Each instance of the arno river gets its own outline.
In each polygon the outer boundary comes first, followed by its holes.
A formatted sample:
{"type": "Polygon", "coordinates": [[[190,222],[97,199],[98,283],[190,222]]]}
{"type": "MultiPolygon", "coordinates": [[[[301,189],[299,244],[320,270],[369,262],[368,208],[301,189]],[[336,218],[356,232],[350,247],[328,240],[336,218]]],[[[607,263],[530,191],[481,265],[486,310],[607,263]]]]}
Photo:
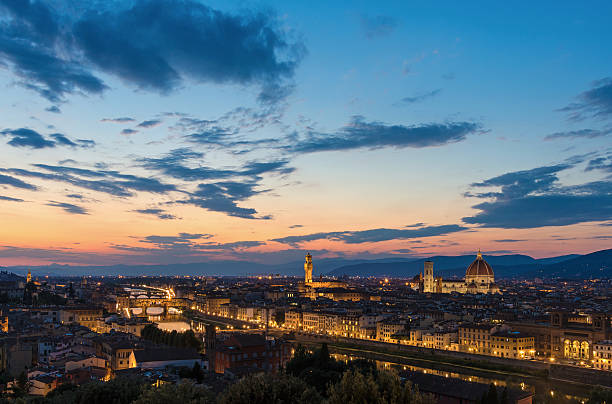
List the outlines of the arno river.
{"type": "MultiPolygon", "coordinates": [[[[550,403],[573,404],[586,402],[591,388],[589,388],[559,381],[549,380],[543,380],[542,378],[527,376],[523,377],[510,375],[506,376],[490,372],[484,371],[471,370],[467,374],[465,369],[443,370],[411,365],[407,364],[375,360],[377,367],[387,369],[395,369],[399,371],[405,370],[410,371],[428,373],[444,377],[457,378],[467,381],[488,384],[494,383],[498,387],[502,386],[507,386],[511,388],[527,390],[535,392],[535,403],[550,403]]],[[[331,355],[338,360],[346,361],[362,359],[358,354],[354,355],[339,354],[335,353],[331,355]]]]}

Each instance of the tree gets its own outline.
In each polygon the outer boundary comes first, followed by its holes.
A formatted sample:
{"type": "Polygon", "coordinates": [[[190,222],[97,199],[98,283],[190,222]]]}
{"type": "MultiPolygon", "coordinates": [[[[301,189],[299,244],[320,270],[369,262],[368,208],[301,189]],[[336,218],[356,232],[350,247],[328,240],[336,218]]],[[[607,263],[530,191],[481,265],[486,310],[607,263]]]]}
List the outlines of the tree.
{"type": "Polygon", "coordinates": [[[500,404],[510,404],[509,396],[508,393],[508,389],[505,387],[501,395],[500,401],[499,399],[500,404]]]}
{"type": "Polygon", "coordinates": [[[256,374],[258,375],[247,376],[231,386],[223,393],[219,399],[219,404],[294,404],[317,404],[322,403],[322,397],[317,391],[302,380],[296,377],[285,374],[256,374]]]}
{"type": "Polygon", "coordinates": [[[31,385],[29,381],[28,377],[25,371],[22,371],[14,381],[11,390],[11,397],[15,398],[22,397],[26,396],[29,392],[30,387],[31,385]]]}
{"type": "Polygon", "coordinates": [[[133,401],[133,404],[211,404],[215,402],[214,394],[207,388],[196,386],[192,383],[188,382],[184,382],[178,385],[172,384],[164,384],[159,387],[151,387],[144,391],[137,400],[133,401]]]}
{"type": "Polygon", "coordinates": [[[591,391],[589,399],[586,404],[601,404],[608,403],[608,404],[612,403],[612,389],[605,388],[600,386],[597,386],[591,391]]]}
{"type": "Polygon", "coordinates": [[[204,377],[203,372],[199,363],[199,362],[196,361],[192,369],[192,378],[195,379],[198,384],[202,383],[203,377],[204,377]]]}
{"type": "Polygon", "coordinates": [[[397,373],[388,371],[372,372],[365,374],[356,370],[352,370],[344,373],[340,382],[330,386],[328,404],[336,404],[359,403],[368,404],[372,403],[405,404],[433,404],[435,401],[433,397],[419,393],[418,388],[409,382],[402,383],[397,373]]]}
{"type": "Polygon", "coordinates": [[[499,404],[499,400],[496,387],[492,382],[489,387],[489,390],[485,393],[483,395],[480,401],[481,404],[499,404]]]}
{"type": "Polygon", "coordinates": [[[80,386],[73,390],[68,390],[55,395],[50,393],[47,397],[45,403],[54,404],[66,404],[70,403],[79,404],[130,404],[139,397],[148,384],[144,379],[132,377],[118,377],[107,382],[91,382],[80,386]]]}

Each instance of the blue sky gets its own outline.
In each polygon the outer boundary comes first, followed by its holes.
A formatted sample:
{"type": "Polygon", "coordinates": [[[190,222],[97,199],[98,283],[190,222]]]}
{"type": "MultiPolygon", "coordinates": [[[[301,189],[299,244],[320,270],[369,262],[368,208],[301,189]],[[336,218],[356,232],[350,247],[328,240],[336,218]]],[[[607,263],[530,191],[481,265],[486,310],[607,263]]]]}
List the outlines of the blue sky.
{"type": "Polygon", "coordinates": [[[185,1],[57,2],[0,0],[0,176],[1,264],[61,262],[68,263],[167,262],[218,259],[284,260],[310,249],[323,256],[368,256],[454,254],[482,249],[494,253],[519,252],[538,256],[591,251],[609,246],[612,212],[612,148],[612,83],[609,17],[612,7],[608,2],[553,2],[497,4],[486,2],[209,2],[185,1]]]}

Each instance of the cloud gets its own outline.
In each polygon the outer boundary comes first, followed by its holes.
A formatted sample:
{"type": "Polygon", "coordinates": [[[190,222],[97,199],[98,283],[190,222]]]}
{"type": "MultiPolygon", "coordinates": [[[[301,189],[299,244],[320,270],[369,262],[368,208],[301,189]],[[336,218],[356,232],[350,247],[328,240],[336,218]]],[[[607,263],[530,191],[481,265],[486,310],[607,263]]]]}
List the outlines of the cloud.
{"type": "Polygon", "coordinates": [[[439,146],[464,140],[468,135],[481,132],[481,125],[469,122],[453,122],[441,124],[435,123],[411,126],[397,125],[389,125],[379,122],[366,122],[362,116],[354,116],[348,125],[342,128],[336,133],[330,134],[311,132],[291,146],[286,146],[287,149],[297,153],[308,153],[326,151],[336,151],[363,148],[375,149],[384,147],[407,148],[419,148],[439,146]]]}
{"type": "Polygon", "coordinates": [[[600,170],[606,172],[612,173],[612,155],[605,157],[600,157],[590,160],[585,170],[586,171],[600,170]]]}
{"type": "Polygon", "coordinates": [[[138,2],[106,3],[95,2],[66,12],[64,7],[54,7],[51,1],[23,2],[13,1],[0,3],[0,54],[14,74],[22,78],[21,85],[36,91],[42,96],[55,103],[64,101],[66,95],[80,92],[86,94],[99,94],[108,88],[97,73],[112,75],[139,89],[167,93],[183,86],[185,82],[250,85],[258,85],[262,90],[260,96],[265,103],[271,88],[280,89],[291,79],[305,51],[302,43],[290,40],[273,15],[265,12],[233,14],[213,9],[193,0],[143,0],[138,2]]]}
{"type": "Polygon", "coordinates": [[[101,122],[120,123],[128,123],[133,122],[136,120],[134,118],[128,117],[121,117],[117,118],[105,118],[101,119],[101,122]]]}
{"type": "Polygon", "coordinates": [[[0,131],[0,135],[8,136],[12,138],[8,141],[9,145],[16,147],[27,147],[35,149],[52,148],[59,146],[89,148],[95,146],[95,142],[92,140],[79,139],[74,142],[64,135],[59,133],[53,133],[48,135],[51,139],[46,138],[39,133],[31,129],[25,128],[20,128],[16,129],[5,129],[0,131]]]}
{"type": "Polygon", "coordinates": [[[521,239],[496,239],[498,240],[493,240],[494,242],[505,243],[509,243],[522,242],[527,241],[529,240],[521,239]]]}
{"type": "Polygon", "coordinates": [[[581,129],[581,130],[558,132],[547,135],[544,139],[546,141],[559,139],[564,138],[574,139],[587,138],[589,139],[606,136],[612,133],[612,129],[601,130],[593,129],[581,129]]]}
{"type": "Polygon", "coordinates": [[[289,227],[290,229],[301,228],[305,226],[298,224],[294,224],[296,225],[290,225],[289,227]]]}
{"type": "Polygon", "coordinates": [[[409,104],[421,102],[434,97],[438,95],[442,90],[441,89],[437,89],[426,93],[419,94],[414,96],[405,97],[401,99],[401,103],[409,104]]]}
{"type": "Polygon", "coordinates": [[[177,219],[177,217],[161,209],[155,208],[150,208],[146,209],[142,209],[134,210],[134,212],[135,212],[148,215],[153,215],[160,219],[164,220],[168,220],[177,219]]]}
{"type": "Polygon", "coordinates": [[[88,214],[87,210],[84,208],[80,206],[68,203],[63,202],[49,201],[49,203],[47,203],[47,206],[50,206],[62,208],[65,212],[73,214],[85,215],[88,214]]]}
{"type": "Polygon", "coordinates": [[[580,121],[590,117],[604,119],[608,119],[612,117],[612,77],[606,77],[592,83],[592,88],[578,95],[577,101],[559,110],[567,113],[569,120],[580,121]]]}
{"type": "Polygon", "coordinates": [[[24,200],[22,199],[10,197],[0,195],[0,201],[20,202],[24,202],[24,200]]]}
{"type": "Polygon", "coordinates": [[[5,169],[0,169],[0,172],[6,172],[16,175],[46,180],[66,183],[75,186],[120,197],[129,197],[134,195],[133,191],[139,191],[162,194],[177,190],[175,185],[162,182],[156,178],[148,177],[142,177],[129,174],[125,174],[111,170],[94,170],[63,166],[57,166],[42,164],[35,164],[33,166],[43,171],[35,171],[15,168],[5,169]]]}
{"type": "Polygon", "coordinates": [[[0,184],[10,185],[14,187],[19,188],[31,190],[36,190],[37,188],[36,186],[32,185],[12,176],[4,175],[0,174],[0,184]]]}
{"type": "Polygon", "coordinates": [[[477,183],[471,184],[472,188],[489,187],[500,187],[498,191],[465,194],[469,197],[484,198],[492,200],[472,206],[479,212],[472,216],[462,218],[463,222],[483,227],[502,228],[534,228],[548,226],[563,226],[586,222],[609,220],[612,215],[612,181],[595,181],[577,185],[563,186],[558,183],[558,173],[576,165],[567,163],[508,173],[477,183]]]}
{"type": "Polygon", "coordinates": [[[339,241],[350,244],[372,243],[393,240],[414,239],[444,235],[465,230],[468,228],[457,225],[441,225],[439,226],[429,226],[411,229],[396,229],[382,228],[358,231],[348,231],[326,232],[295,236],[288,236],[271,240],[279,243],[286,244],[296,247],[305,242],[326,239],[326,240],[339,241]]]}
{"type": "Polygon", "coordinates": [[[238,202],[246,200],[255,195],[265,192],[267,190],[256,190],[257,184],[250,182],[240,182],[227,181],[205,184],[199,184],[196,191],[190,194],[189,198],[185,200],[179,200],[177,203],[194,205],[212,211],[225,213],[230,216],[248,219],[271,219],[271,216],[257,216],[257,211],[252,208],[245,208],[238,206],[238,202]]]}
{"type": "Polygon", "coordinates": [[[54,105],[45,109],[47,112],[56,113],[58,114],[62,112],[61,111],[59,107],[54,105]]]}
{"type": "Polygon", "coordinates": [[[126,135],[130,135],[135,134],[139,132],[138,130],[130,129],[131,128],[126,128],[121,131],[121,134],[126,135]]]}
{"type": "Polygon", "coordinates": [[[188,148],[180,148],[172,150],[164,156],[157,158],[142,158],[138,160],[145,169],[157,171],[170,177],[187,181],[196,181],[226,179],[238,177],[250,177],[251,181],[258,181],[260,175],[267,173],[274,173],[287,174],[293,171],[293,168],[288,167],[289,160],[282,160],[267,162],[249,162],[242,166],[234,169],[217,169],[210,167],[199,165],[194,167],[187,165],[193,161],[198,161],[204,158],[204,153],[194,151],[188,148]]]}
{"type": "Polygon", "coordinates": [[[37,132],[33,130],[25,128],[20,128],[18,129],[6,129],[0,132],[0,134],[5,135],[12,136],[8,143],[10,145],[16,147],[28,147],[37,149],[55,147],[56,143],[45,138],[37,132]]]}
{"type": "Polygon", "coordinates": [[[160,120],[154,119],[152,120],[147,120],[143,121],[137,125],[137,127],[144,128],[152,128],[157,126],[161,124],[163,122],[160,120]]]}
{"type": "Polygon", "coordinates": [[[378,15],[380,16],[372,16],[362,15],[360,18],[360,23],[362,31],[365,37],[369,39],[372,39],[388,35],[397,27],[398,23],[396,19],[390,16],[378,15]]]}
{"type": "Polygon", "coordinates": [[[225,243],[221,243],[210,241],[213,236],[212,234],[202,234],[180,233],[176,236],[166,236],[152,235],[141,238],[137,241],[142,245],[131,246],[127,245],[111,245],[115,249],[137,253],[154,254],[173,254],[198,256],[203,253],[206,255],[216,252],[233,252],[259,246],[266,243],[259,241],[240,241],[225,243]]]}

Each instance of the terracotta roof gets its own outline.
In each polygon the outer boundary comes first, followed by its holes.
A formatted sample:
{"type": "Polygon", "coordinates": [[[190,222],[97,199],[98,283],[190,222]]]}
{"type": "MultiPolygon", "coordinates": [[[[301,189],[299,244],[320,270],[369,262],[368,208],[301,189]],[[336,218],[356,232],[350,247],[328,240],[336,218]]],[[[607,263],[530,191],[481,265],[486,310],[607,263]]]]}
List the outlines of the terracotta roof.
{"type": "Polygon", "coordinates": [[[137,363],[157,361],[168,361],[181,360],[200,359],[200,354],[195,350],[187,348],[183,348],[165,347],[167,348],[142,350],[133,352],[137,363]]]}
{"type": "Polygon", "coordinates": [[[492,268],[482,257],[479,252],[478,256],[470,265],[466,271],[466,276],[482,276],[486,275],[493,276],[494,274],[492,268]]]}

